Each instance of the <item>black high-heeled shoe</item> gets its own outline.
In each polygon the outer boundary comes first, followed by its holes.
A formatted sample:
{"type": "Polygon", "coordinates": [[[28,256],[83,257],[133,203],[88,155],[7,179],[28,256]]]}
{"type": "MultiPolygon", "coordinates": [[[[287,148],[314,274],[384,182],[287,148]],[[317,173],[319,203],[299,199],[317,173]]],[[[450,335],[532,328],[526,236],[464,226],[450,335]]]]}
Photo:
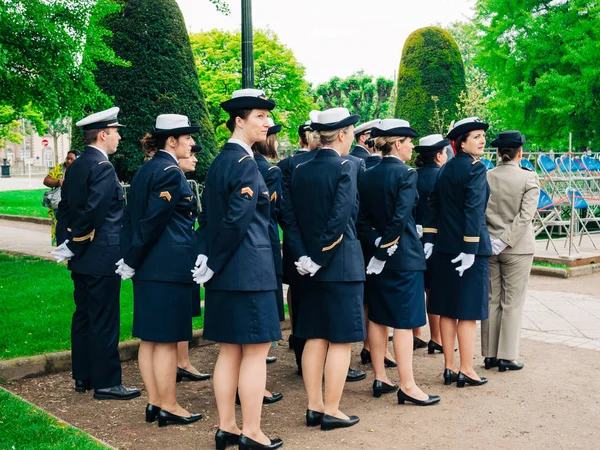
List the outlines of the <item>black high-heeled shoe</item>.
{"type": "Polygon", "coordinates": [[[218,429],[215,435],[215,440],[216,450],[225,450],[227,447],[237,445],[239,445],[240,435],[232,433],[227,432],[220,429],[218,429]]]}
{"type": "MultiPolygon", "coordinates": [[[[281,393],[272,393],[272,397],[263,396],[263,405],[265,405],[275,403],[283,399],[283,394],[281,393]]],[[[236,395],[235,404],[239,406],[241,406],[241,402],[238,391],[236,391],[236,395]]]]}
{"type": "Polygon", "coordinates": [[[350,427],[356,424],[360,420],[358,416],[351,416],[347,419],[342,419],[326,414],[324,414],[321,421],[321,430],[326,431],[332,430],[338,428],[343,428],[350,427]]]}
{"type": "Polygon", "coordinates": [[[488,379],[483,377],[479,380],[472,379],[461,372],[459,372],[457,379],[457,388],[461,388],[465,387],[465,383],[471,386],[478,386],[486,384],[488,380],[486,380],[488,379]]]}
{"type": "Polygon", "coordinates": [[[364,364],[372,363],[370,351],[363,348],[360,353],[361,363],[364,364]]]}
{"type": "Polygon", "coordinates": [[[519,362],[501,359],[498,362],[497,366],[498,366],[500,372],[504,372],[507,370],[521,370],[524,366],[524,364],[519,362]]]}
{"type": "Polygon", "coordinates": [[[437,351],[441,353],[443,353],[443,347],[439,344],[435,342],[432,340],[430,340],[427,345],[428,350],[428,354],[434,354],[436,350],[437,351]]]}
{"type": "Polygon", "coordinates": [[[166,411],[161,409],[158,415],[158,427],[164,427],[171,423],[185,425],[193,423],[202,419],[203,416],[200,414],[193,414],[189,417],[179,416],[166,411]]]}
{"type": "Polygon", "coordinates": [[[419,400],[411,397],[406,394],[400,389],[399,389],[397,394],[398,398],[398,404],[403,404],[407,401],[419,406],[429,406],[440,402],[441,399],[438,395],[434,396],[428,395],[428,400],[419,400]]]}
{"type": "Polygon", "coordinates": [[[146,407],[145,414],[145,421],[149,423],[152,423],[156,421],[158,415],[161,410],[161,408],[154,405],[148,403],[146,407]]]}
{"type": "Polygon", "coordinates": [[[488,370],[495,367],[498,367],[498,362],[497,358],[493,357],[488,357],[484,358],[484,366],[486,370],[488,370]]]}
{"type": "Polygon", "coordinates": [[[444,384],[445,385],[451,385],[452,383],[457,381],[458,376],[455,372],[450,369],[445,369],[443,374],[444,384]]]}
{"type": "Polygon", "coordinates": [[[379,380],[374,380],[372,390],[373,388],[373,396],[376,398],[380,398],[384,394],[391,393],[395,392],[398,387],[397,383],[391,385],[379,380]]]}
{"type": "Polygon", "coordinates": [[[244,450],[275,449],[279,448],[283,445],[283,441],[280,439],[270,439],[270,444],[262,444],[247,437],[242,434],[239,439],[239,449],[244,450]]]}
{"type": "Polygon", "coordinates": [[[306,414],[306,425],[309,427],[313,427],[321,425],[321,423],[324,413],[312,410],[307,409],[306,414]]]}
{"type": "Polygon", "coordinates": [[[178,367],[177,369],[176,382],[181,382],[184,378],[189,380],[192,381],[203,381],[207,380],[211,378],[211,374],[201,374],[197,375],[186,370],[178,367]]]}
{"type": "Polygon", "coordinates": [[[413,350],[419,349],[420,348],[424,348],[428,347],[428,344],[426,342],[415,336],[413,338],[413,350]]]}

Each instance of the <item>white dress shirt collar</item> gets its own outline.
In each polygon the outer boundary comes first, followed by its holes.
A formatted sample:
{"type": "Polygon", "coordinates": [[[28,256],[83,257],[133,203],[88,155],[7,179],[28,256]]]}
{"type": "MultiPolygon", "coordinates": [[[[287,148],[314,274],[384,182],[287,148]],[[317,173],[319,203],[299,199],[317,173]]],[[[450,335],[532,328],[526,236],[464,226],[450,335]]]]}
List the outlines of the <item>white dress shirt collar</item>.
{"type": "Polygon", "coordinates": [[[253,158],[254,158],[254,153],[250,147],[244,142],[238,139],[234,139],[232,138],[228,140],[228,143],[233,143],[239,145],[253,158]]]}

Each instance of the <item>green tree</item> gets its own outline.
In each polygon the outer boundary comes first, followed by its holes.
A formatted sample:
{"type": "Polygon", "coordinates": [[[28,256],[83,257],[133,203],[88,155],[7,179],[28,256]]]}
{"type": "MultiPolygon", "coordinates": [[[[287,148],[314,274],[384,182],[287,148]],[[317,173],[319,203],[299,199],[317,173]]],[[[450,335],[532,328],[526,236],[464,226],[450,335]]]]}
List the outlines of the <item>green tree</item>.
{"type": "Polygon", "coordinates": [[[479,0],[476,5],[475,23],[478,29],[479,43],[476,63],[488,73],[490,83],[496,92],[490,106],[509,128],[518,128],[526,135],[529,143],[539,147],[567,147],[569,131],[573,133],[573,141],[576,146],[600,145],[600,25],[600,2],[585,0],[556,1],[532,0],[525,2],[514,0],[479,0]]]}
{"type": "Polygon", "coordinates": [[[4,146],[7,141],[18,143],[22,142],[24,137],[22,131],[22,124],[20,119],[24,119],[27,125],[25,134],[30,134],[34,130],[41,134],[45,133],[47,126],[39,112],[38,112],[29,105],[25,105],[18,114],[12,107],[4,105],[0,105],[0,146],[4,146]]]}
{"type": "Polygon", "coordinates": [[[153,126],[157,115],[167,113],[184,114],[202,127],[195,137],[205,150],[198,155],[197,175],[200,179],[205,175],[217,149],[213,130],[199,85],[189,39],[181,12],[175,0],[119,0],[123,7],[122,12],[106,17],[103,23],[112,32],[112,36],[105,36],[105,43],[116,51],[118,57],[130,62],[130,68],[98,63],[96,71],[96,79],[103,92],[112,97],[114,105],[121,107],[120,120],[127,126],[121,130],[123,138],[113,160],[119,179],[128,182],[143,162],[140,140],[153,126]]]}
{"type": "MultiPolygon", "coordinates": [[[[274,120],[283,125],[282,132],[294,143],[298,141],[297,126],[308,119],[308,113],[315,107],[310,86],[304,79],[305,69],[296,59],[291,50],[279,41],[278,37],[270,30],[256,29],[254,34],[255,85],[257,89],[263,89],[267,96],[275,100],[277,105],[273,113],[274,120]]],[[[229,138],[230,132],[224,127],[229,115],[220,108],[220,103],[228,99],[233,91],[241,88],[241,33],[216,30],[189,35],[196,64],[200,84],[206,96],[206,102],[220,146],[229,138]]]]}
{"type": "Polygon", "coordinates": [[[51,120],[79,113],[83,106],[102,96],[94,81],[93,70],[97,61],[102,60],[114,64],[123,64],[106,45],[97,38],[108,32],[99,25],[98,20],[120,7],[110,0],[11,0],[0,2],[0,103],[13,111],[13,120],[22,117],[28,108],[32,108],[51,120]],[[84,52],[85,43],[91,51],[84,52]]]}
{"type": "Polygon", "coordinates": [[[393,81],[382,77],[373,80],[372,76],[366,75],[362,70],[344,79],[335,77],[325,83],[319,85],[316,90],[317,98],[317,103],[320,109],[324,109],[336,107],[344,107],[349,109],[351,113],[360,115],[362,123],[377,118],[388,118],[393,108],[390,103],[392,99],[393,81]]]}
{"type": "Polygon", "coordinates": [[[457,107],[461,91],[466,91],[464,67],[457,44],[448,32],[438,27],[425,27],[415,31],[407,38],[403,50],[399,69],[397,91],[397,101],[394,116],[408,120],[415,129],[422,135],[439,132],[439,127],[433,126],[432,120],[437,107],[439,116],[443,117],[446,123],[444,128],[447,130],[451,121],[457,119],[457,107]]]}

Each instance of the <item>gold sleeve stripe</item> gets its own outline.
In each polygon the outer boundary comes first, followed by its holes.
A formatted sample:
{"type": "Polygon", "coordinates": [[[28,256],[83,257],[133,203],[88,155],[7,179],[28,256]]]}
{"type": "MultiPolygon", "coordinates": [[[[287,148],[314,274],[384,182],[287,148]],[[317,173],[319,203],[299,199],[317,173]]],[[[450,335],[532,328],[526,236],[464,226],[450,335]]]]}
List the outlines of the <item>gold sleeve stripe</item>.
{"type": "Polygon", "coordinates": [[[238,160],[238,163],[240,163],[247,158],[251,158],[251,156],[249,155],[245,155],[247,156],[244,156],[238,160]]]}
{"type": "Polygon", "coordinates": [[[473,165],[479,162],[482,162],[478,159],[476,160],[474,160],[471,164],[473,165]]]}
{"type": "Polygon", "coordinates": [[[71,228],[67,228],[67,231],[70,232],[73,230],[71,228]]]}
{"type": "Polygon", "coordinates": [[[343,234],[342,234],[339,239],[337,239],[334,243],[329,246],[323,248],[322,251],[328,251],[332,249],[341,242],[343,238],[343,234]]]}
{"type": "Polygon", "coordinates": [[[348,162],[350,160],[345,160],[341,162],[342,165],[348,162]]]}
{"type": "Polygon", "coordinates": [[[253,196],[253,192],[251,188],[249,187],[245,187],[241,189],[241,195],[248,194],[249,194],[251,198],[253,196]]]}
{"type": "Polygon", "coordinates": [[[159,194],[159,198],[165,198],[169,203],[171,200],[171,195],[168,191],[164,191],[159,194]]]}
{"type": "Polygon", "coordinates": [[[277,193],[278,192],[274,191],[271,196],[270,199],[270,201],[275,201],[277,198],[277,193]]]}
{"type": "Polygon", "coordinates": [[[423,228],[423,233],[436,233],[438,232],[437,228],[423,228]]]}
{"type": "Polygon", "coordinates": [[[110,161],[106,160],[102,161],[97,164],[99,165],[107,163],[111,164],[110,163],[110,161]]]}
{"type": "Polygon", "coordinates": [[[275,169],[278,169],[278,166],[273,166],[269,167],[268,171],[275,169]]]}
{"type": "Polygon", "coordinates": [[[88,234],[82,237],[73,237],[72,241],[73,240],[75,242],[83,242],[89,239],[91,243],[93,240],[95,236],[95,229],[88,234]]]}
{"type": "Polygon", "coordinates": [[[464,236],[464,241],[468,243],[479,243],[480,239],[479,237],[472,237],[464,236]]]}
{"type": "Polygon", "coordinates": [[[176,168],[179,169],[179,166],[177,165],[172,165],[167,167],[163,170],[166,171],[172,168],[176,168]]]}
{"type": "Polygon", "coordinates": [[[192,196],[188,196],[190,197],[183,197],[185,200],[192,201],[192,196]]]}
{"type": "Polygon", "coordinates": [[[398,243],[399,239],[399,237],[393,241],[386,244],[380,245],[380,248],[387,248],[392,246],[398,243]]]}

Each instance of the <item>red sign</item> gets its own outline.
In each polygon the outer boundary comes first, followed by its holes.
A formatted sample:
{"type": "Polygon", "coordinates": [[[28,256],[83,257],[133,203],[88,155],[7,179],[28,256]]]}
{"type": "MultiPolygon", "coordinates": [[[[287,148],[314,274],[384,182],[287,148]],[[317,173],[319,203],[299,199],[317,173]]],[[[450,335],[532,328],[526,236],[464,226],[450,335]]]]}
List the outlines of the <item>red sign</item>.
{"type": "Polygon", "coordinates": [[[46,147],[50,144],[49,143],[48,139],[43,138],[41,142],[44,147],[46,147]]]}

